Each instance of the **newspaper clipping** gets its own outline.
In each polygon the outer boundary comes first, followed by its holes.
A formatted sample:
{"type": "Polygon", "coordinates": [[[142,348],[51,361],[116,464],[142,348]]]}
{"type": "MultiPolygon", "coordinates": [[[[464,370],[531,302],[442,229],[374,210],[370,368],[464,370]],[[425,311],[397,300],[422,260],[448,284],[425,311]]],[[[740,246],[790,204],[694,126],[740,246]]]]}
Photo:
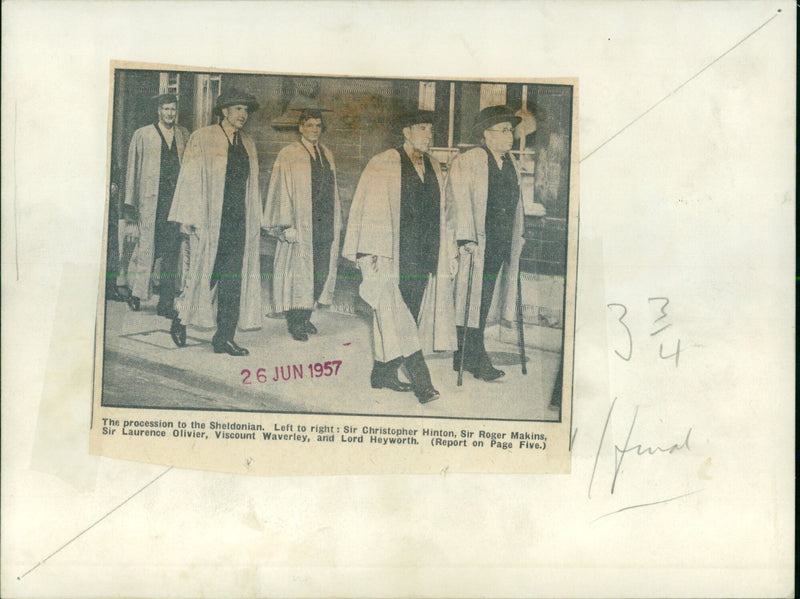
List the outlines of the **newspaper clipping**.
{"type": "Polygon", "coordinates": [[[578,183],[577,80],[568,78],[503,81],[257,73],[117,62],[111,65],[106,236],[98,304],[91,451],[98,455],[184,467],[261,475],[473,472],[567,473],[570,469],[571,392],[577,260],[578,183]]]}

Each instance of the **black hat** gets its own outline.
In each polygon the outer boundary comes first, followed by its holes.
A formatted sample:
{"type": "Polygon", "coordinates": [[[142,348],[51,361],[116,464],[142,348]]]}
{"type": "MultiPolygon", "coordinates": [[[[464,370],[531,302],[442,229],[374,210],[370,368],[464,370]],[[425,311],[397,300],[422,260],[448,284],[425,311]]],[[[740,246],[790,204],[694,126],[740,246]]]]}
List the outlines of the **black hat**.
{"type": "Polygon", "coordinates": [[[258,103],[253,95],[245,92],[234,87],[220,94],[216,102],[214,111],[218,116],[221,115],[221,109],[236,105],[245,105],[251,113],[255,111],[260,107],[258,103]]]}
{"type": "Polygon", "coordinates": [[[399,116],[396,121],[400,129],[419,124],[435,124],[437,120],[436,113],[432,111],[415,109],[417,110],[408,110],[399,116]]]}
{"type": "Polygon", "coordinates": [[[520,123],[522,119],[514,114],[513,110],[507,106],[502,105],[487,107],[481,110],[475,121],[472,131],[474,135],[480,135],[483,131],[499,123],[509,122],[514,128],[520,123]]]}
{"type": "Polygon", "coordinates": [[[153,97],[152,99],[155,101],[157,106],[160,107],[166,104],[177,103],[177,95],[170,93],[164,93],[166,94],[161,94],[153,97]]]}

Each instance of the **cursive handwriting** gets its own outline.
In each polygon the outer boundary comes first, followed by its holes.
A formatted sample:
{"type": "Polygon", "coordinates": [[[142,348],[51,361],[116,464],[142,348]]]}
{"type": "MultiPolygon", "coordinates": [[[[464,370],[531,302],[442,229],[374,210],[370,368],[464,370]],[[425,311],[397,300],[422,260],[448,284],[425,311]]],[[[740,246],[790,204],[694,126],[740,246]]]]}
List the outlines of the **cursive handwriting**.
{"type": "MultiPolygon", "coordinates": [[[[690,439],[693,428],[689,428],[682,442],[666,447],[654,446],[646,446],[640,443],[636,445],[630,445],[638,414],[638,405],[635,410],[624,446],[614,445],[614,474],[611,482],[610,493],[614,494],[624,458],[630,453],[634,453],[639,456],[649,455],[651,456],[660,453],[672,454],[678,451],[685,450],[690,451],[690,439]]],[[[609,424],[618,398],[614,398],[610,407],[598,445],[588,489],[588,497],[591,498],[592,489],[601,452],[603,448],[609,424]]]]}

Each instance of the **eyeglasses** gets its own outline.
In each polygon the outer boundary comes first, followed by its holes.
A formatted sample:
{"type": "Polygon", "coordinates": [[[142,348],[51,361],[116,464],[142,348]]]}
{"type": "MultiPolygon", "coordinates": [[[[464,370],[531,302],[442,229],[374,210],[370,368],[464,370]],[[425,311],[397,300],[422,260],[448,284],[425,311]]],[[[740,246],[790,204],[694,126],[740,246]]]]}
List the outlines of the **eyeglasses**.
{"type": "Polygon", "coordinates": [[[506,126],[499,129],[496,129],[492,128],[486,129],[486,131],[496,133],[500,133],[504,134],[513,133],[514,128],[506,126]]]}

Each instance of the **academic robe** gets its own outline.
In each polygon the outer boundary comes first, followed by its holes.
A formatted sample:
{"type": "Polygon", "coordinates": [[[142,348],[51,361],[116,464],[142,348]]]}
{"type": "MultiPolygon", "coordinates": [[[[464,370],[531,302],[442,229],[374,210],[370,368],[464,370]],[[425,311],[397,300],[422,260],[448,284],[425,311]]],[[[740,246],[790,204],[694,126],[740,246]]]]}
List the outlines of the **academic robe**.
{"type": "MultiPolygon", "coordinates": [[[[284,230],[291,227],[297,230],[297,243],[278,240],[274,262],[272,311],[278,313],[293,309],[314,309],[314,289],[311,157],[301,142],[296,141],[281,150],[273,167],[263,217],[263,225],[270,235],[277,236],[284,230]]],[[[338,264],[341,226],[341,210],[335,166],[332,154],[326,146],[318,144],[333,171],[334,179],[334,207],[333,240],[330,247],[328,275],[323,289],[318,300],[320,304],[332,304],[334,295],[338,264]]]]}
{"type": "Polygon", "coordinates": [[[374,267],[369,256],[358,261],[363,278],[359,291],[361,296],[373,309],[374,359],[384,363],[401,356],[408,356],[422,349],[424,353],[454,349],[456,345],[455,323],[453,319],[453,293],[452,278],[458,253],[454,233],[454,215],[447,202],[443,187],[443,177],[436,159],[430,161],[440,186],[440,237],[437,273],[430,276],[423,298],[418,323],[414,319],[402,298],[399,287],[399,245],[401,190],[401,168],[400,155],[395,148],[372,157],[362,174],[353,198],[342,253],[347,260],[356,261],[357,253],[378,257],[374,267]]]}
{"type": "MultiPolygon", "coordinates": [[[[155,247],[156,214],[158,201],[160,176],[162,139],[155,127],[151,124],[135,131],[130,144],[127,167],[125,197],[124,203],[134,209],[138,215],[139,237],[130,259],[127,276],[130,283],[132,295],[145,300],[150,297],[150,287],[155,247]]],[[[188,129],[175,125],[174,130],[174,141],[179,160],[181,160],[189,137],[188,129]]]]}
{"type": "MultiPolygon", "coordinates": [[[[220,125],[213,125],[195,131],[188,140],[168,220],[195,227],[194,232],[189,237],[189,262],[183,290],[175,303],[182,324],[208,328],[216,327],[216,297],[218,286],[210,284],[217,252],[228,156],[228,140],[220,125]]],[[[250,169],[246,189],[246,224],[244,253],[242,267],[242,288],[238,329],[261,328],[261,306],[260,259],[259,253],[261,209],[258,175],[258,162],[255,144],[250,136],[240,130],[240,139],[248,154],[250,169]]]]}
{"type": "MultiPolygon", "coordinates": [[[[480,309],[486,237],[485,223],[488,192],[488,159],[495,160],[483,148],[474,148],[458,156],[451,164],[446,189],[448,201],[452,203],[456,216],[455,235],[457,240],[469,240],[477,243],[477,250],[472,254],[473,260],[472,287],[470,298],[468,327],[479,328],[480,309]]],[[[507,320],[514,320],[516,307],[517,277],[520,256],[523,244],[524,220],[521,194],[516,209],[511,244],[510,259],[502,267],[489,311],[489,317],[500,315],[507,320]]],[[[463,327],[466,300],[468,292],[469,266],[469,255],[462,247],[459,254],[459,265],[455,285],[455,322],[463,327]]],[[[519,179],[519,165],[514,156],[510,157],[519,179]]]]}

